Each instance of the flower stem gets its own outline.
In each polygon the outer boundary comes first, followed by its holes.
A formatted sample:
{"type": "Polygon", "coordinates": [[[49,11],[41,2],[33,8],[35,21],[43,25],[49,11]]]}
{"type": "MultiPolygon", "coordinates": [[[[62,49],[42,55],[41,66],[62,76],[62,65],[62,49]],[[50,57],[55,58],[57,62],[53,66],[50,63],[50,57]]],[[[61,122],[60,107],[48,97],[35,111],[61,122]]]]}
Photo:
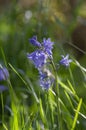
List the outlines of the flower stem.
{"type": "Polygon", "coordinates": [[[56,88],[56,96],[57,94],[56,98],[57,102],[57,106],[58,118],[58,122],[59,130],[62,130],[62,124],[61,111],[59,99],[60,99],[59,87],[58,82],[57,71],[54,63],[52,59],[51,62],[54,72],[55,76],[56,88]]]}

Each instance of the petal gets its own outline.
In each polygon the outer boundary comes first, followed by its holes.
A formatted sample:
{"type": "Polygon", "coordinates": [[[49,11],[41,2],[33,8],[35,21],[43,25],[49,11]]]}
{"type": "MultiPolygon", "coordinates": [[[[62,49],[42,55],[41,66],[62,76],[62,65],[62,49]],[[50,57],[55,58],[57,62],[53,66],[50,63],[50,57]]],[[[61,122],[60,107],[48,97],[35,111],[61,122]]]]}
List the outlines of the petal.
{"type": "Polygon", "coordinates": [[[63,55],[62,58],[59,63],[62,65],[66,66],[67,67],[71,64],[69,63],[73,61],[70,59],[68,59],[69,57],[68,53],[65,57],[63,55]]]}
{"type": "Polygon", "coordinates": [[[47,55],[42,51],[40,50],[36,50],[36,51],[30,54],[27,54],[27,57],[31,60],[32,60],[35,66],[35,67],[39,69],[41,67],[45,64],[47,59],[47,55]]]}
{"type": "Polygon", "coordinates": [[[52,51],[54,42],[53,41],[52,43],[50,38],[46,39],[44,37],[43,42],[44,50],[50,57],[52,55],[52,51]]]}
{"type": "Polygon", "coordinates": [[[38,47],[42,47],[41,46],[40,42],[37,41],[37,37],[35,36],[33,36],[33,37],[29,39],[29,42],[33,45],[38,47]]]}
{"type": "Polygon", "coordinates": [[[8,70],[4,67],[5,68],[1,68],[0,71],[0,81],[5,80],[7,80],[9,76],[9,74],[8,70]]]}

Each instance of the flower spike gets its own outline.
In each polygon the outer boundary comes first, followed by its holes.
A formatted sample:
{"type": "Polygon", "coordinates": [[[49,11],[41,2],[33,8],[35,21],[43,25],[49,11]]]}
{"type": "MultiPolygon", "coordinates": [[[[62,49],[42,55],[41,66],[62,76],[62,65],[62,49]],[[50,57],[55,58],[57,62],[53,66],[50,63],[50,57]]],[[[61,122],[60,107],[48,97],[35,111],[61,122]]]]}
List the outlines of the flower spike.
{"type": "Polygon", "coordinates": [[[65,57],[62,55],[62,58],[59,63],[64,66],[68,67],[72,61],[71,59],[68,59],[69,57],[68,53],[65,57]]]}

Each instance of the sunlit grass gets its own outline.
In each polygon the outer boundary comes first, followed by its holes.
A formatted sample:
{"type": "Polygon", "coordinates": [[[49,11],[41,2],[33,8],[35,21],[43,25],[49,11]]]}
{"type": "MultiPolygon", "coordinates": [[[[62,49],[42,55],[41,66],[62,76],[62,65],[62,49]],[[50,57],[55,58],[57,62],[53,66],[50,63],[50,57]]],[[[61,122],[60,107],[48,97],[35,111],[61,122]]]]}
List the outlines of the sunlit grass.
{"type": "MultiPolygon", "coordinates": [[[[0,81],[0,85],[4,84],[8,88],[6,91],[0,92],[0,130],[86,130],[86,98],[85,94],[86,88],[86,68],[82,65],[71,55],[72,62],[68,69],[63,66],[59,67],[57,62],[60,58],[60,55],[67,54],[69,50],[68,51],[63,48],[63,44],[68,37],[69,40],[72,31],[74,30],[73,26],[77,25],[75,17],[70,23],[66,17],[63,12],[58,12],[55,14],[56,10],[60,11],[63,3],[59,3],[58,6],[54,3],[56,5],[54,6],[51,1],[52,7],[56,7],[59,9],[55,9],[50,8],[49,4],[50,0],[44,2],[44,3],[39,0],[39,5],[36,5],[35,9],[26,9],[31,11],[32,15],[31,19],[25,22],[24,14],[25,12],[21,9],[18,10],[18,7],[13,8],[7,15],[3,14],[0,20],[0,28],[1,26],[0,35],[0,64],[8,69],[9,73],[9,78],[5,81],[0,81]],[[53,75],[54,73],[57,80],[57,84],[56,82],[47,90],[43,90],[40,86],[38,81],[39,77],[38,72],[32,63],[27,60],[26,53],[36,49],[33,46],[33,48],[29,45],[28,40],[34,34],[38,36],[40,40],[43,37],[51,37],[55,43],[53,53],[55,64],[57,68],[53,68],[53,75]],[[67,28],[66,24],[69,24],[69,28],[67,28]],[[39,9],[37,11],[36,9],[40,5],[39,9]],[[58,18],[61,16],[62,13],[62,18],[58,18]],[[48,8],[53,10],[47,10],[48,8]],[[68,23],[65,22],[68,21],[68,23]],[[48,17],[51,16],[53,17],[48,17]]],[[[77,18],[78,14],[85,15],[84,5],[82,11],[78,6],[75,10],[76,16],[77,18]]],[[[84,51],[75,46],[71,43],[70,45],[85,55],[84,51]]],[[[66,0],[65,3],[66,5],[66,0]]]]}
{"type": "MultiPolygon", "coordinates": [[[[80,123],[79,118],[81,117],[82,118],[86,121],[85,117],[86,117],[83,113],[85,113],[86,107],[81,97],[78,96],[76,91],[73,86],[75,81],[74,80],[71,68],[69,69],[70,73],[73,83],[67,78],[66,83],[64,83],[61,76],[60,79],[58,74],[59,95],[60,93],[58,100],[57,97],[57,96],[53,89],[55,88],[51,88],[47,91],[43,90],[38,93],[40,94],[36,94],[36,92],[34,88],[33,83],[28,79],[27,75],[20,74],[10,63],[8,64],[5,57],[4,52],[3,50],[2,53],[3,56],[7,67],[11,69],[12,73],[14,73],[20,80],[26,89],[28,93],[28,95],[30,90],[30,94],[34,99],[28,98],[28,101],[32,100],[32,102],[30,106],[29,106],[27,100],[26,102],[27,96],[26,96],[25,100],[23,96],[22,99],[18,96],[14,90],[13,85],[12,87],[11,82],[9,78],[7,82],[8,83],[9,89],[10,99],[11,97],[10,103],[11,105],[7,107],[11,110],[10,112],[10,116],[6,115],[8,116],[8,121],[5,120],[5,116],[4,107],[5,106],[2,93],[1,92],[2,110],[2,128],[6,129],[4,130],[9,130],[9,129],[13,130],[17,130],[24,129],[22,130],[33,129],[58,129],[58,123],[61,123],[57,121],[58,114],[58,110],[57,100],[59,101],[60,106],[60,110],[61,112],[59,116],[61,116],[61,121],[62,119],[61,126],[62,124],[61,129],[75,130],[80,123]]],[[[86,69],[80,65],[76,60],[74,63],[81,71],[83,76],[85,77],[86,73],[86,69]]]]}

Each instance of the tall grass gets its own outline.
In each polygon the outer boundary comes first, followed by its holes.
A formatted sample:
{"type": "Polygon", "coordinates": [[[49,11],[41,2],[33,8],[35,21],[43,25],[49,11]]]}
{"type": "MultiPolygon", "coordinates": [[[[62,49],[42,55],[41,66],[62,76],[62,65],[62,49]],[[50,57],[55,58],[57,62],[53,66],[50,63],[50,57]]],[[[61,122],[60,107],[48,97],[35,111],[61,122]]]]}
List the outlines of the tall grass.
{"type": "MultiPolygon", "coordinates": [[[[44,129],[49,130],[47,129],[60,130],[78,130],[80,126],[81,127],[80,129],[84,128],[83,127],[83,125],[80,121],[83,117],[83,120],[86,120],[85,112],[86,110],[86,106],[81,97],[79,97],[73,85],[75,83],[72,72],[71,67],[69,69],[71,79],[70,80],[68,76],[64,83],[62,77],[58,75],[58,79],[57,79],[58,83],[58,86],[56,88],[51,87],[49,90],[41,90],[41,92],[39,88],[39,92],[36,93],[35,87],[37,87],[33,85],[33,83],[26,74],[22,73],[21,73],[12,66],[12,64],[8,63],[7,63],[4,52],[3,50],[2,53],[6,67],[12,71],[22,83],[24,86],[25,91],[21,89],[17,92],[15,92],[15,88],[12,85],[10,78],[7,81],[8,86],[9,88],[10,102],[10,106],[7,106],[8,109],[5,111],[9,111],[9,114],[11,115],[6,114],[5,116],[5,112],[4,110],[5,104],[3,98],[3,93],[1,93],[2,111],[2,120],[1,118],[2,125],[0,129],[10,130],[8,129],[15,130],[25,130],[29,129],[30,130],[35,129],[39,130],[44,129]],[[18,96],[18,93],[22,93],[22,97],[18,96]],[[30,102],[31,104],[29,105],[28,103],[30,102]],[[56,92],[55,90],[57,88],[56,92]],[[59,86],[59,91],[58,88],[59,86]],[[6,118],[7,115],[7,120],[6,118]],[[30,95],[30,99],[29,97],[30,95]],[[32,99],[33,97],[33,101],[32,99]],[[31,99],[31,103],[30,101],[31,99]]],[[[82,75],[85,79],[86,73],[86,69],[80,65],[77,61],[75,61],[71,64],[75,63],[73,64],[80,69],[82,73],[82,75]]],[[[56,73],[56,78],[57,78],[57,74],[56,73]]]]}
{"type": "MultiPolygon", "coordinates": [[[[0,90],[0,130],[86,130],[86,98],[85,94],[86,88],[86,68],[77,61],[71,53],[72,62],[69,68],[65,68],[61,66],[60,69],[57,64],[60,58],[60,55],[70,53],[62,47],[62,43],[67,39],[71,37],[71,32],[73,25],[76,25],[75,20],[78,15],[77,9],[79,11],[78,5],[75,10],[76,14],[76,18],[74,15],[74,23],[71,22],[68,27],[68,29],[66,24],[65,26],[65,18],[61,13],[61,18],[57,16],[59,16],[58,10],[55,16],[54,11],[55,4],[48,0],[47,3],[45,0],[44,2],[39,0],[39,3],[32,9],[28,10],[32,12],[32,18],[25,22],[25,18],[24,14],[26,10],[25,11],[13,5],[11,9],[1,15],[0,24],[1,29],[0,32],[0,64],[8,69],[9,73],[9,78],[5,81],[0,81],[0,85],[4,85],[7,86],[8,90],[1,92],[0,90]],[[43,90],[40,86],[38,82],[38,78],[39,78],[37,69],[27,60],[26,53],[34,50],[30,44],[29,46],[28,39],[34,34],[38,35],[39,39],[43,37],[50,37],[55,40],[55,44],[53,52],[54,60],[52,64],[52,68],[56,81],[53,86],[52,86],[47,90],[43,90]],[[58,40],[56,39],[58,35],[58,40]],[[64,20],[62,21],[63,17],[64,20]],[[54,67],[57,66],[57,68],[54,67]]],[[[57,7],[62,8],[60,1],[57,7]]]]}

